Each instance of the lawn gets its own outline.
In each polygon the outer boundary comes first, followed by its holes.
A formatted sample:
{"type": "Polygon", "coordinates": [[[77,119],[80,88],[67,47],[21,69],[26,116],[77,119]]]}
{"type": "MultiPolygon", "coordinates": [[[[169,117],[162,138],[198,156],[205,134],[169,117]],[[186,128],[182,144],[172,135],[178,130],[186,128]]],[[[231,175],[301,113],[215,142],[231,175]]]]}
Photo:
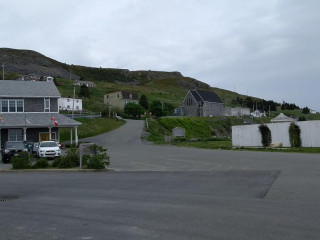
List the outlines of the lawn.
{"type": "MultiPolygon", "coordinates": [[[[81,122],[82,124],[78,129],[78,135],[79,139],[81,139],[94,136],[111,131],[122,126],[125,122],[123,121],[111,118],[102,118],[94,119],[84,118],[75,119],[75,120],[81,122]]],[[[60,129],[60,141],[62,142],[71,140],[70,139],[70,129],[68,128],[64,128],[60,129]]],[[[73,139],[75,139],[74,137],[73,135],[73,139]]]]}
{"type": "Polygon", "coordinates": [[[178,146],[191,147],[205,149],[218,149],[231,150],[232,148],[232,142],[229,140],[225,140],[227,141],[205,141],[187,142],[188,141],[180,142],[172,142],[172,144],[178,146]]]}

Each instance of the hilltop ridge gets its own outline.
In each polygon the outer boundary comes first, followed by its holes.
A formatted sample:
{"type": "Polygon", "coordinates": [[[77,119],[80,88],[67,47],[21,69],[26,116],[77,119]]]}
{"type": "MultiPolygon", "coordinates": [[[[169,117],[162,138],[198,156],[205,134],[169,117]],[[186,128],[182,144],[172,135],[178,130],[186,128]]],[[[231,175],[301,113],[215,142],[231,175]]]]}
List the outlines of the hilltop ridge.
{"type": "MultiPolygon", "coordinates": [[[[5,73],[13,73],[23,75],[29,75],[31,74],[45,76],[49,76],[68,79],[70,77],[75,80],[102,81],[112,82],[120,84],[120,85],[124,83],[138,84],[142,82],[161,79],[183,79],[184,77],[180,72],[176,71],[171,72],[159,71],[145,70],[131,71],[127,69],[89,67],[71,64],[71,65],[59,62],[42,54],[32,50],[22,50],[7,48],[0,48],[0,62],[5,64],[5,73]]],[[[186,87],[197,87],[207,89],[211,87],[207,84],[202,82],[192,78],[193,84],[187,84],[183,81],[180,83],[186,87]]]]}

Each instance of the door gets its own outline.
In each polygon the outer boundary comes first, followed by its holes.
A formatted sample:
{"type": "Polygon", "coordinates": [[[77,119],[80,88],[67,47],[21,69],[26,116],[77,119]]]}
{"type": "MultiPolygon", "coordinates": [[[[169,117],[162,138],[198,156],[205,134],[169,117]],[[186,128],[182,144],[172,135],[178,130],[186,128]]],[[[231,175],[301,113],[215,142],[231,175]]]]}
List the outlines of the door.
{"type": "MultiPolygon", "coordinates": [[[[40,133],[39,135],[39,139],[40,143],[42,141],[49,141],[49,134],[48,132],[46,133],[40,133]]],[[[55,133],[51,133],[51,140],[56,140],[56,136],[55,138],[56,134],[55,133]]]]}

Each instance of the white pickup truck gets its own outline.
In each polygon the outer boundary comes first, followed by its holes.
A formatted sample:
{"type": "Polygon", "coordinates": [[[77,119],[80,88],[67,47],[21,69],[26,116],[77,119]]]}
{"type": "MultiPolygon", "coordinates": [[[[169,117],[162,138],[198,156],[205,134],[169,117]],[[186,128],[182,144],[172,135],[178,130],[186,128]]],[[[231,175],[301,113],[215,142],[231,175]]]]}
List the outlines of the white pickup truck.
{"type": "Polygon", "coordinates": [[[42,141],[44,142],[40,142],[37,148],[37,155],[38,157],[53,158],[60,156],[61,156],[61,150],[58,145],[55,141],[42,141]]]}

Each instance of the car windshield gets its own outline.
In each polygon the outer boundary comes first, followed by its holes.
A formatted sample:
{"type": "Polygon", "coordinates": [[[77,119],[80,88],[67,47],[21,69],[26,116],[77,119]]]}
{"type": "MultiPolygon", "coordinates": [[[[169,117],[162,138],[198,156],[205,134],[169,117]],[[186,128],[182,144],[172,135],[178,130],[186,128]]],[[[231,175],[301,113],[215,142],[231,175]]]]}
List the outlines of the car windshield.
{"type": "Polygon", "coordinates": [[[40,147],[57,147],[57,143],[55,142],[41,142],[40,145],[40,147]]]}
{"type": "Polygon", "coordinates": [[[25,144],[24,146],[23,142],[7,142],[6,144],[6,148],[11,149],[23,149],[25,148],[25,144]]]}

